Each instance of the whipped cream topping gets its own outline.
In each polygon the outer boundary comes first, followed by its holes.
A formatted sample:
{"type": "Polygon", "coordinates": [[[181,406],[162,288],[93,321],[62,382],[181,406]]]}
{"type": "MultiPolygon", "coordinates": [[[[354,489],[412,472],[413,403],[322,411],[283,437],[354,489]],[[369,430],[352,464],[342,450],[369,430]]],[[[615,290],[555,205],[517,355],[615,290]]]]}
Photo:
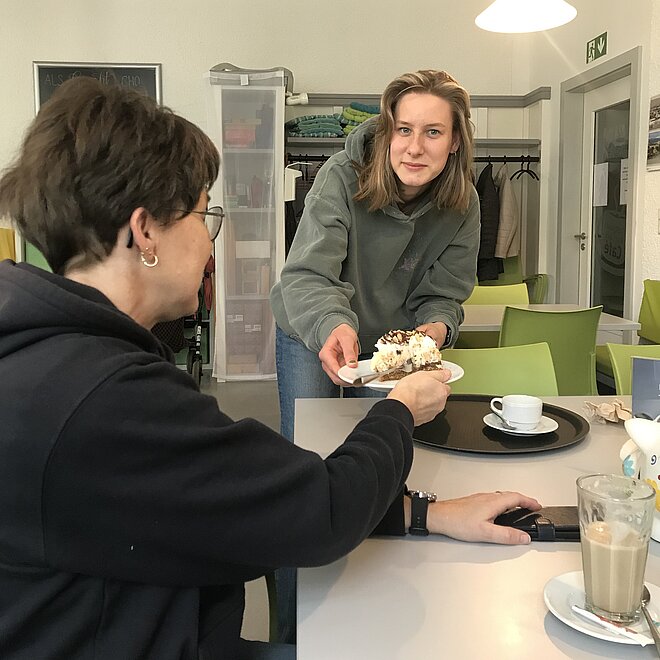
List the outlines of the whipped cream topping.
{"type": "Polygon", "coordinates": [[[373,355],[370,366],[373,372],[381,372],[402,366],[408,360],[412,361],[413,369],[418,369],[432,363],[437,363],[441,361],[441,354],[434,340],[424,333],[414,330],[410,331],[394,330],[382,336],[375,345],[377,350],[373,355]]]}

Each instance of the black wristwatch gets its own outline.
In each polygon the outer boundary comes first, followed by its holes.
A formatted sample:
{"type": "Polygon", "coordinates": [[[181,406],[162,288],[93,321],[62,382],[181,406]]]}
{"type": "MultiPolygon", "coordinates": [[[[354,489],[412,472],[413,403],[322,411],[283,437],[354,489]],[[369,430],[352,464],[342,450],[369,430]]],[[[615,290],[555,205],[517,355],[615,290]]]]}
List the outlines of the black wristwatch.
{"type": "Polygon", "coordinates": [[[437,501],[437,496],[435,493],[413,490],[406,490],[406,494],[411,498],[411,522],[408,532],[413,535],[427,536],[429,533],[427,526],[427,520],[428,504],[437,501]]]}
{"type": "Polygon", "coordinates": [[[451,329],[449,325],[445,324],[447,329],[445,340],[443,344],[442,348],[449,346],[451,342],[452,338],[452,334],[451,329]]]}

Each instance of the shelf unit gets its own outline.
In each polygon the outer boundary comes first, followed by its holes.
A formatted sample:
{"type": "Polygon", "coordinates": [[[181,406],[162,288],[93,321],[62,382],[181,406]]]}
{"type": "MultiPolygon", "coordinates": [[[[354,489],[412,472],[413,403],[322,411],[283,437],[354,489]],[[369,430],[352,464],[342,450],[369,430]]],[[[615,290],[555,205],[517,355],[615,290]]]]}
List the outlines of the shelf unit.
{"type": "Polygon", "coordinates": [[[211,197],[225,208],[226,219],[215,246],[217,265],[215,295],[216,318],[213,369],[213,376],[221,380],[259,380],[275,378],[275,325],[269,302],[269,290],[279,277],[284,259],[284,206],[282,181],[284,176],[284,98],[285,80],[283,71],[257,72],[213,70],[209,71],[207,91],[208,133],[220,151],[221,169],[211,197]]]}
{"type": "MultiPolygon", "coordinates": [[[[539,149],[541,143],[539,139],[519,138],[477,138],[475,141],[475,149],[489,148],[502,149],[520,148],[523,149],[539,149]]],[[[313,138],[287,137],[286,141],[287,149],[294,147],[300,148],[305,147],[317,149],[325,146],[334,148],[338,147],[342,148],[345,142],[345,138],[336,137],[330,138],[313,138]]]]}

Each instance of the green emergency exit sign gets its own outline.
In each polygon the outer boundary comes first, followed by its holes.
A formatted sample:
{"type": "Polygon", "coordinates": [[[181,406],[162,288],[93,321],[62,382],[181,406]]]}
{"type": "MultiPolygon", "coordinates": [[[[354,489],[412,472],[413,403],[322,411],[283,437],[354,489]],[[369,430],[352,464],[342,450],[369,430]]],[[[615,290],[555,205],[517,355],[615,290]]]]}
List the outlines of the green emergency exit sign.
{"type": "Polygon", "coordinates": [[[595,38],[587,42],[586,51],[586,63],[589,63],[603,56],[607,53],[607,32],[605,32],[595,38]]]}

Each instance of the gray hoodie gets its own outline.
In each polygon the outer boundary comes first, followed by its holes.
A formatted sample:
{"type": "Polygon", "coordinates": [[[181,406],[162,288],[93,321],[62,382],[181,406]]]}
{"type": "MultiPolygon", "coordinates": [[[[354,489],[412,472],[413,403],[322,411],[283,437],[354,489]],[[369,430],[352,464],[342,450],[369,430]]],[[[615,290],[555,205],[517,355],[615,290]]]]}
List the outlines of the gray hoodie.
{"type": "Polygon", "coordinates": [[[425,323],[441,321],[450,327],[453,342],[463,319],[462,302],[469,296],[475,282],[480,225],[478,197],[474,188],[467,213],[437,208],[428,195],[422,196],[416,208],[408,215],[392,205],[375,212],[369,212],[367,202],[353,200],[357,187],[357,175],[350,161],[362,162],[367,142],[373,138],[376,121],[372,119],[363,123],[348,136],[345,150],[333,155],[319,171],[305,201],[305,208],[279,282],[273,287],[270,297],[274,316],[279,327],[290,336],[299,338],[311,351],[318,352],[334,328],[345,322],[357,331],[362,352],[371,352],[377,339],[389,329],[411,329],[425,323]]]}

